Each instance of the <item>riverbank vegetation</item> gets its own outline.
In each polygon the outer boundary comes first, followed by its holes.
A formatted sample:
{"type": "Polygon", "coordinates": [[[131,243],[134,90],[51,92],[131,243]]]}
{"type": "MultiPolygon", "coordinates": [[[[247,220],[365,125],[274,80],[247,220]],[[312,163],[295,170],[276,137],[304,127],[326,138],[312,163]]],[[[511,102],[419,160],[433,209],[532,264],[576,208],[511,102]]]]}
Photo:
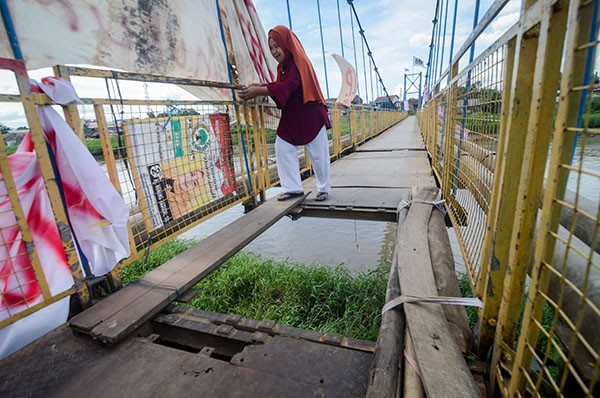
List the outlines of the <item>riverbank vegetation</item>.
{"type": "MultiPolygon", "coordinates": [[[[200,292],[188,305],[205,310],[223,313],[232,313],[256,320],[270,319],[278,323],[325,333],[338,333],[350,337],[376,341],[381,320],[381,309],[384,303],[389,265],[384,264],[365,274],[353,276],[344,268],[319,265],[290,264],[286,262],[266,260],[252,253],[239,252],[195,287],[200,292]]],[[[121,271],[121,277],[125,283],[134,281],[149,271],[190,247],[196,241],[176,239],[153,251],[144,259],[140,259],[121,271]]]]}

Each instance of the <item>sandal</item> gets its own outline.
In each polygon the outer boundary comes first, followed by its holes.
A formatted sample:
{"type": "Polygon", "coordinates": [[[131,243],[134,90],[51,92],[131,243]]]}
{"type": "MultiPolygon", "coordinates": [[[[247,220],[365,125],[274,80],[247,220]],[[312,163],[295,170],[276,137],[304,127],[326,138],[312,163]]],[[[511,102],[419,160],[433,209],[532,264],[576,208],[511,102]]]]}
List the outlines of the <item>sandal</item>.
{"type": "Polygon", "coordinates": [[[300,192],[288,192],[280,194],[277,198],[278,201],[285,201],[290,199],[299,197],[304,195],[304,192],[302,191],[298,191],[300,192]]]}
{"type": "Polygon", "coordinates": [[[314,200],[317,201],[323,201],[327,199],[328,197],[328,193],[324,192],[319,192],[315,198],[314,200]]]}

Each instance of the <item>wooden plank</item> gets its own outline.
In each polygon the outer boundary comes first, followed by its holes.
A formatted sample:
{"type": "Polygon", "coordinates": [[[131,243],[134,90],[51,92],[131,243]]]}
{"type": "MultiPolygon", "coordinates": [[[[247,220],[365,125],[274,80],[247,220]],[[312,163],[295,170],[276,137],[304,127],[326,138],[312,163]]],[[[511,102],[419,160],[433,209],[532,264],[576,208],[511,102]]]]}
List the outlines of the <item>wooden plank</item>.
{"type": "MultiPolygon", "coordinates": [[[[309,196],[302,204],[302,207],[307,208],[314,206],[332,206],[340,208],[368,208],[377,209],[396,210],[401,196],[406,192],[410,192],[410,188],[379,188],[375,187],[371,188],[339,187],[335,187],[326,201],[322,202],[318,202],[314,200],[314,195],[309,196]]],[[[305,189],[309,188],[316,193],[316,186],[310,186],[308,182],[304,187],[305,189]]]]}
{"type": "MultiPolygon", "coordinates": [[[[410,303],[404,305],[406,320],[412,337],[425,391],[428,397],[480,397],[479,390],[455,340],[450,330],[441,305],[437,304],[410,303]]],[[[400,231],[398,253],[398,271],[400,286],[403,295],[426,296],[438,296],[432,269],[428,240],[428,226],[432,208],[431,204],[417,202],[413,201],[409,213],[400,231]]],[[[439,191],[436,187],[428,187],[420,190],[415,199],[428,202],[436,199],[439,191]]]]}
{"type": "Polygon", "coordinates": [[[270,200],[161,266],[134,283],[110,296],[86,311],[79,314],[70,320],[71,327],[81,332],[90,333],[104,342],[116,342],[126,337],[129,333],[166,307],[169,303],[177,298],[179,292],[183,293],[276,222],[293,208],[303,201],[305,197],[300,197],[294,200],[280,202],[275,199],[270,200]]]}
{"type": "Polygon", "coordinates": [[[374,139],[364,144],[357,149],[357,151],[383,151],[409,149],[416,150],[425,149],[423,139],[418,129],[416,117],[409,117],[389,129],[374,139]]]}

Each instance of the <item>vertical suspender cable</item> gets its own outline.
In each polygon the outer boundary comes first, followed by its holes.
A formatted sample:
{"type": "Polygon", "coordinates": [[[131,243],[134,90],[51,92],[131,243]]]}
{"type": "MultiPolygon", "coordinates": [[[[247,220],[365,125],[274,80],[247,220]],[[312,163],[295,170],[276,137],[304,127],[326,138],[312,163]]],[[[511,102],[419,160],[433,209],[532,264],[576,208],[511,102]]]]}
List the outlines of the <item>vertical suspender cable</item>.
{"type": "MultiPolygon", "coordinates": [[[[589,42],[593,43],[597,40],[598,30],[600,24],[599,17],[599,6],[600,0],[595,0],[594,2],[592,14],[592,22],[590,31],[589,42]]],[[[591,78],[595,55],[596,46],[590,46],[588,49],[583,86],[590,86],[592,83],[591,78]]],[[[578,130],[582,127],[584,114],[586,109],[586,104],[589,93],[593,88],[589,87],[588,90],[584,90],[581,97],[578,116],[577,125],[578,130]]],[[[571,163],[572,163],[578,143],[580,133],[576,131],[571,157],[571,163]]]]}
{"type": "MultiPolygon", "coordinates": [[[[456,28],[457,15],[458,3],[459,0],[455,0],[454,11],[452,29],[449,57],[449,64],[451,67],[452,63],[453,53],[454,47],[456,28]]],[[[451,74],[452,73],[449,73],[448,78],[448,82],[450,82],[451,74]]]]}
{"type": "Polygon", "coordinates": [[[446,37],[447,21],[449,4],[450,0],[446,0],[446,3],[444,20],[443,35],[442,39],[441,54],[440,69],[439,73],[441,78],[442,71],[443,73],[444,59],[445,41],[446,37]]]}
{"type": "Polygon", "coordinates": [[[364,31],[361,31],[361,35],[363,35],[363,41],[362,39],[361,43],[362,51],[362,56],[364,79],[364,84],[366,100],[368,103],[368,88],[367,83],[366,64],[365,60],[364,41],[364,31]]]}
{"type": "MultiPolygon", "coordinates": [[[[239,119],[239,114],[236,95],[234,90],[232,87],[231,91],[233,100],[235,104],[236,113],[238,113],[238,126],[241,139],[242,148],[244,155],[244,160],[247,173],[248,185],[250,192],[253,191],[251,174],[249,164],[246,147],[244,135],[241,129],[241,122],[239,119]]],[[[219,0],[215,0],[217,9],[220,31],[223,44],[225,52],[225,56],[227,63],[228,76],[230,83],[233,83],[232,67],[229,59],[226,39],[220,10],[219,0]]]]}
{"type": "Polygon", "coordinates": [[[328,78],[327,73],[326,61],[324,45],[323,37],[323,33],[321,17],[320,3],[319,0],[317,0],[317,4],[319,21],[320,34],[322,50],[323,63],[324,69],[326,88],[327,98],[329,98],[328,78]]]}
{"type": "Polygon", "coordinates": [[[289,25],[289,29],[292,30],[293,30],[292,25],[291,13],[290,8],[289,0],[286,0],[287,8],[288,17],[289,25]]]}
{"type": "Polygon", "coordinates": [[[373,84],[372,69],[372,65],[371,58],[370,58],[372,54],[369,51],[368,56],[369,54],[369,69],[370,81],[371,99],[373,102],[375,99],[373,89],[373,84]]]}
{"type": "Polygon", "coordinates": [[[425,85],[427,93],[427,101],[430,97],[431,87],[433,54],[434,48],[434,43],[435,31],[440,0],[436,0],[436,7],[434,19],[432,21],[433,24],[431,40],[429,45],[430,49],[428,58],[426,74],[425,79],[425,85]]]}
{"type": "Polygon", "coordinates": [[[350,6],[350,18],[351,22],[352,38],[353,45],[354,61],[357,83],[358,96],[360,97],[360,84],[358,84],[358,73],[357,58],[356,54],[355,37],[353,18],[352,11],[352,0],[348,0],[348,2],[350,6]]]}
{"type": "Polygon", "coordinates": [[[10,45],[14,55],[15,59],[20,60],[24,59],[21,51],[19,42],[10,13],[6,0],[0,0],[0,10],[4,24],[7,35],[9,39],[10,45]]]}
{"type": "Polygon", "coordinates": [[[340,36],[341,52],[342,57],[344,58],[344,48],[342,30],[341,20],[341,16],[340,9],[339,0],[337,0],[337,6],[338,20],[339,32],[340,36]]]}
{"type": "MultiPolygon", "coordinates": [[[[464,133],[466,125],[467,110],[469,101],[469,93],[471,86],[471,70],[468,70],[465,88],[465,96],[463,102],[463,111],[461,123],[461,127],[459,135],[459,139],[457,147],[457,155],[455,165],[455,172],[453,193],[455,192],[458,185],[458,176],[460,167],[462,152],[462,145],[464,138],[464,133]]],[[[476,0],[474,12],[473,30],[475,29],[478,23],[480,0],[476,0]]],[[[475,41],[473,41],[470,51],[469,63],[473,62],[475,50],[475,41]]]]}
{"type": "MultiPolygon", "coordinates": [[[[370,54],[370,58],[373,63],[375,71],[377,75],[382,86],[383,91],[389,100],[390,104],[393,104],[393,102],[389,96],[377,68],[371,51],[367,40],[363,30],[357,13],[353,4],[353,0],[347,0],[355,17],[360,31],[363,39],[368,51],[368,54],[370,54]]],[[[355,55],[356,57],[356,52],[355,55]]]]}
{"type": "Polygon", "coordinates": [[[438,66],[440,62],[439,58],[440,54],[440,47],[442,20],[441,15],[442,15],[444,0],[441,0],[441,5],[438,16],[436,17],[438,22],[437,23],[436,46],[434,66],[434,84],[437,84],[438,74],[438,66]]]}

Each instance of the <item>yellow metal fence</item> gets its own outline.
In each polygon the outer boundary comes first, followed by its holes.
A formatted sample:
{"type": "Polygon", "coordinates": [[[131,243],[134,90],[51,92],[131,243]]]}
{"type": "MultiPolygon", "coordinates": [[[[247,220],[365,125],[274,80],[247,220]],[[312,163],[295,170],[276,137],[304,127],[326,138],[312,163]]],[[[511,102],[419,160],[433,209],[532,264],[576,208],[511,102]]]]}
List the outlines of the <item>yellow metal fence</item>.
{"type": "MultiPolygon", "coordinates": [[[[523,2],[519,21],[468,65],[460,69],[459,62],[464,53],[458,54],[447,72],[432,90],[432,95],[420,114],[420,124],[435,173],[440,180],[451,220],[456,230],[474,292],[485,303],[479,314],[479,355],[489,366],[491,388],[505,396],[598,396],[600,371],[600,263],[599,259],[600,191],[600,89],[598,67],[598,1],[527,1],[523,2]]],[[[496,1],[489,9],[503,6],[502,1],[496,1]]]]}
{"type": "MultiPolygon", "coordinates": [[[[157,85],[173,84],[232,89],[234,85],[84,68],[56,66],[53,74],[71,80],[77,92],[92,83],[106,87],[106,96],[81,98],[81,103],[63,106],[64,117],[75,133],[90,150],[110,181],[122,196],[129,209],[128,230],[131,255],[119,263],[116,269],[121,268],[210,217],[237,204],[263,201],[267,189],[278,183],[275,160],[274,144],[280,111],[270,104],[207,100],[182,101],[151,99],[148,93],[157,85]],[[135,98],[131,82],[145,88],[145,99],[135,98]]],[[[56,292],[48,285],[52,276],[45,273],[38,257],[36,241],[32,239],[21,192],[13,179],[14,163],[21,154],[12,154],[19,144],[5,133],[0,141],[0,168],[2,172],[3,190],[0,194],[0,218],[7,218],[2,231],[0,281],[2,285],[0,328],[69,295],[77,293],[82,304],[89,304],[92,276],[82,270],[66,215],[65,208],[35,107],[53,103],[45,94],[32,93],[24,64],[20,61],[0,60],[0,71],[15,76],[15,93],[0,95],[0,104],[13,107],[26,118],[37,157],[43,176],[46,200],[50,203],[74,283],[70,288],[56,292]]],[[[334,128],[329,131],[332,160],[406,117],[404,112],[374,109],[360,105],[344,108],[332,104],[330,114],[334,128]]],[[[308,156],[300,149],[302,171],[310,171],[308,156]]],[[[114,271],[111,280],[118,284],[118,272],[114,271]]]]}

